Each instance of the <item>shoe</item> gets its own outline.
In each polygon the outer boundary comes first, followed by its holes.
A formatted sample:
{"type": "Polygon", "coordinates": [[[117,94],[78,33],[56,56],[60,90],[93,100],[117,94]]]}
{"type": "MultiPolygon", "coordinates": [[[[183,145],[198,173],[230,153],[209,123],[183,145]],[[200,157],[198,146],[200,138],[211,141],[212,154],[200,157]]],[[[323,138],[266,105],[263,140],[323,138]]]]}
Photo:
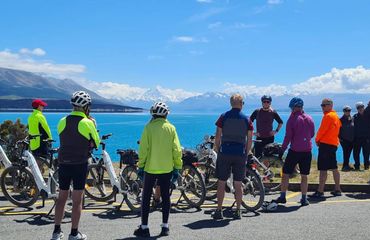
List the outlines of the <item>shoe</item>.
{"type": "Polygon", "coordinates": [[[323,198],[324,197],[324,193],[322,192],[317,191],[313,194],[309,196],[312,198],[323,198]]]}
{"type": "Polygon", "coordinates": [[[273,202],[278,203],[285,204],[287,202],[286,199],[287,198],[284,198],[280,196],[281,197],[276,198],[278,199],[273,200],[273,202]]]}
{"type": "Polygon", "coordinates": [[[330,192],[333,196],[342,196],[342,195],[341,191],[337,190],[330,192]]]}
{"type": "Polygon", "coordinates": [[[236,209],[233,215],[233,218],[236,219],[241,219],[241,210],[240,209],[236,209]]]}
{"type": "Polygon", "coordinates": [[[62,231],[55,233],[52,234],[52,236],[51,240],[58,240],[63,239],[64,235],[62,231]]]}
{"type": "Polygon", "coordinates": [[[301,199],[300,202],[301,206],[308,206],[310,204],[308,200],[306,199],[301,199]]]}
{"type": "Polygon", "coordinates": [[[162,227],[161,229],[160,236],[169,236],[169,228],[165,227],[162,227]]]}
{"type": "Polygon", "coordinates": [[[354,169],[354,168],[349,166],[344,166],[346,167],[343,167],[341,171],[346,172],[355,170],[354,169]]]}
{"type": "Polygon", "coordinates": [[[355,167],[354,170],[355,171],[361,171],[359,167],[355,167]]]}
{"type": "Polygon", "coordinates": [[[150,235],[149,228],[145,229],[142,229],[140,225],[137,230],[136,228],[135,232],[134,230],[134,235],[138,237],[150,237],[150,235]]]}
{"type": "Polygon", "coordinates": [[[369,170],[369,166],[365,166],[364,168],[365,170],[369,170]]]}
{"type": "Polygon", "coordinates": [[[222,210],[217,210],[219,209],[215,210],[215,212],[214,212],[212,217],[214,218],[212,219],[218,220],[223,219],[223,215],[222,210]]]}
{"type": "Polygon", "coordinates": [[[79,233],[75,236],[70,235],[72,234],[69,235],[68,240],[86,240],[87,238],[87,236],[86,235],[81,233],[82,232],[77,232],[79,233]]]}

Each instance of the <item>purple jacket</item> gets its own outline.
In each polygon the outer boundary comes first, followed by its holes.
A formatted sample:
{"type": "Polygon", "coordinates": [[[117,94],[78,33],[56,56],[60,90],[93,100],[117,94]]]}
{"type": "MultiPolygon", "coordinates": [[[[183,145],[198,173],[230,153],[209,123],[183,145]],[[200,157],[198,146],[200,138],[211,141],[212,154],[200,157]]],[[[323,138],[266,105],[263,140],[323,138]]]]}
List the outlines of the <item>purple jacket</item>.
{"type": "Polygon", "coordinates": [[[282,147],[285,152],[290,142],[290,149],[296,152],[310,152],[312,149],[312,143],[311,139],[315,136],[315,130],[314,123],[311,117],[307,114],[303,112],[292,112],[287,122],[286,128],[286,132],[283,143],[282,147]]]}

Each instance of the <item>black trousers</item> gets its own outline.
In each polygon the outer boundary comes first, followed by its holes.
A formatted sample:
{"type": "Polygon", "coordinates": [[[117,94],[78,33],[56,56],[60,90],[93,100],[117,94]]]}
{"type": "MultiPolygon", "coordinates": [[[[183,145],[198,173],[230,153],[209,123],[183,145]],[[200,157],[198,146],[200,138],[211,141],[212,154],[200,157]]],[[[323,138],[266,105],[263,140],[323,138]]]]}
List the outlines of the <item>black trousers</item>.
{"type": "Polygon", "coordinates": [[[353,149],[353,141],[344,140],[344,139],[340,142],[343,152],[343,167],[349,167],[349,164],[351,153],[353,149]]]}
{"type": "Polygon", "coordinates": [[[275,142],[274,141],[274,136],[266,138],[263,138],[257,137],[257,140],[261,140],[263,142],[255,142],[254,144],[255,156],[258,158],[262,156],[263,149],[267,144],[275,142]]]}
{"type": "Polygon", "coordinates": [[[362,149],[363,159],[364,157],[364,166],[367,167],[369,166],[369,150],[370,146],[369,139],[363,138],[357,138],[359,139],[355,139],[354,143],[353,152],[355,163],[355,168],[359,168],[360,166],[360,153],[362,149]]]}
{"type": "Polygon", "coordinates": [[[145,172],[144,179],[143,195],[142,204],[142,213],[141,215],[142,225],[148,225],[148,220],[150,209],[150,202],[152,194],[153,188],[156,183],[160,186],[162,202],[162,223],[168,223],[169,216],[170,210],[170,187],[172,175],[172,172],[164,174],[152,174],[145,172]]]}

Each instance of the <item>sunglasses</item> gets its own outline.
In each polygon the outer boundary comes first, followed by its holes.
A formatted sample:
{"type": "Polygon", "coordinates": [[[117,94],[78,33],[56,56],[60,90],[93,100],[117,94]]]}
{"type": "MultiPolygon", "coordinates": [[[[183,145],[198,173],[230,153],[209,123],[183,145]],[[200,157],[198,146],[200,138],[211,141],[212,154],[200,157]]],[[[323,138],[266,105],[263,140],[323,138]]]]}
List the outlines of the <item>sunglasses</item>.
{"type": "Polygon", "coordinates": [[[263,103],[270,103],[270,101],[263,101],[263,103]]]}
{"type": "Polygon", "coordinates": [[[351,112],[351,110],[342,110],[345,112],[351,112]]]}
{"type": "Polygon", "coordinates": [[[321,107],[324,107],[329,105],[331,104],[321,104],[321,107]]]}
{"type": "Polygon", "coordinates": [[[357,110],[362,109],[364,109],[364,107],[360,106],[362,107],[357,107],[357,110]]]}

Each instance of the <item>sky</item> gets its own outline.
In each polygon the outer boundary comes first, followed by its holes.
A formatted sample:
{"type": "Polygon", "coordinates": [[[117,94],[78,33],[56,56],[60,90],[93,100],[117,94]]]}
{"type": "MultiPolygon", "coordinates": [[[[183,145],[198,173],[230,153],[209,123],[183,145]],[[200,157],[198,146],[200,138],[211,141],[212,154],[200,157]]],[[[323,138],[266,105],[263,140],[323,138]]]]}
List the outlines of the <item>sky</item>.
{"type": "Polygon", "coordinates": [[[343,0],[195,0],[135,0],[79,1],[57,0],[53,1],[27,0],[2,0],[0,19],[0,66],[36,72],[42,72],[59,77],[68,77],[105,89],[106,94],[117,95],[127,90],[131,94],[141,94],[149,88],[159,87],[166,90],[178,89],[177,95],[187,96],[210,91],[231,91],[239,90],[260,92],[262,88],[273,91],[305,91],[316,88],[320,91],[344,91],[348,88],[365,93],[370,93],[370,0],[347,1],[343,0]]]}

